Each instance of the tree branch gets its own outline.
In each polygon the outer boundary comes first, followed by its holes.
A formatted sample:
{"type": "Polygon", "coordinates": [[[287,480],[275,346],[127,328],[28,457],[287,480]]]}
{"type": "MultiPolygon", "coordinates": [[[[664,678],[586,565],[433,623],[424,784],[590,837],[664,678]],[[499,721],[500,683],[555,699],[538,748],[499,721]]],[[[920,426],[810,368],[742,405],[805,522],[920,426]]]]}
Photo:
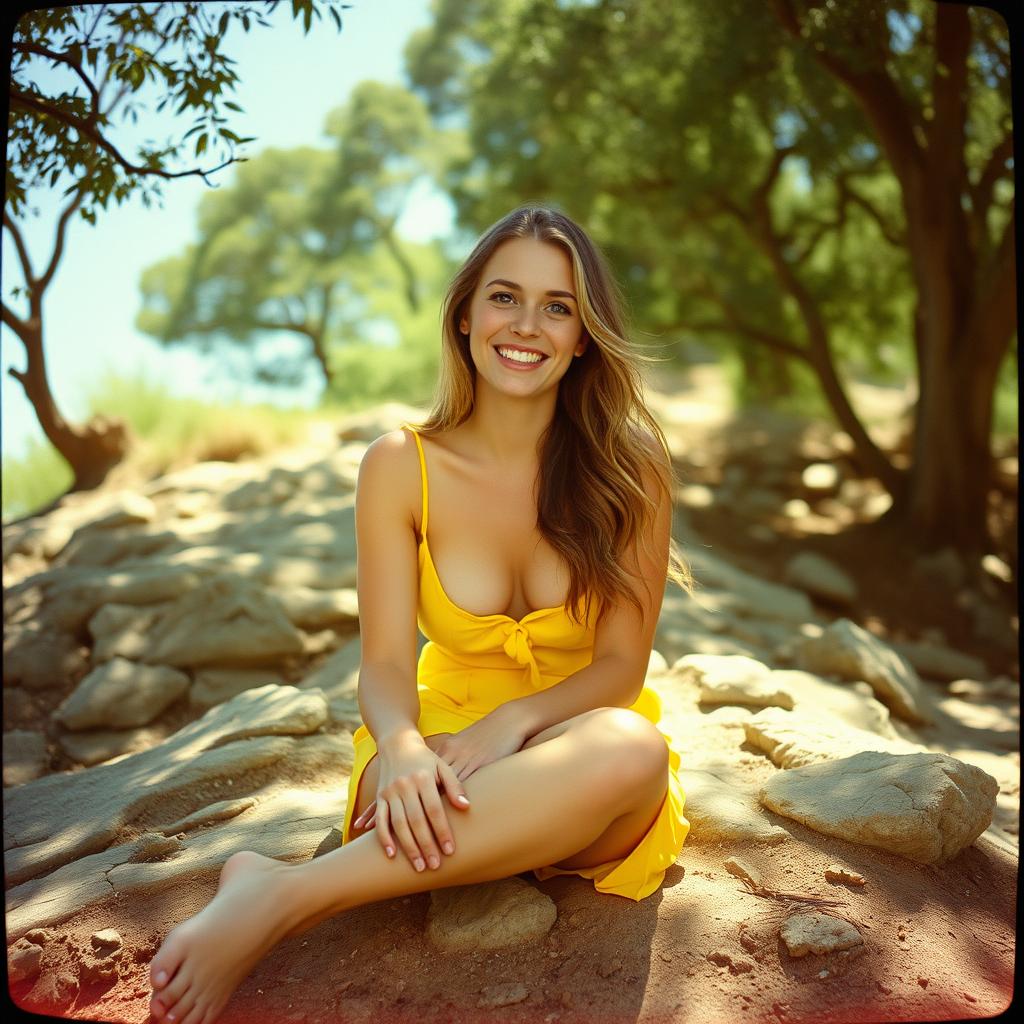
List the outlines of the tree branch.
{"type": "MultiPolygon", "coordinates": [[[[24,341],[24,335],[28,329],[27,323],[11,311],[5,302],[0,305],[0,313],[2,313],[2,322],[6,324],[19,338],[24,341]]],[[[24,385],[24,375],[10,366],[8,371],[10,375],[16,378],[24,385]]]]}
{"type": "Polygon", "coordinates": [[[1007,132],[993,150],[976,185],[972,186],[968,181],[967,188],[971,198],[972,212],[979,237],[987,237],[987,223],[988,211],[992,202],[995,183],[1006,174],[1006,161],[1013,156],[1013,132],[1007,132]]]}
{"type": "Polygon", "coordinates": [[[878,209],[865,197],[851,188],[844,176],[840,181],[839,187],[844,196],[858,205],[872,217],[884,238],[893,246],[903,248],[906,244],[906,238],[895,231],[888,225],[878,209]]]}
{"type": "Polygon", "coordinates": [[[99,93],[91,79],[87,76],[79,63],[66,54],[57,52],[44,47],[29,43],[17,43],[12,47],[16,52],[29,53],[44,57],[52,61],[62,63],[71,68],[83,82],[90,93],[94,114],[99,114],[99,93]]]}
{"type": "Polygon", "coordinates": [[[139,175],[152,175],[167,179],[195,176],[201,177],[207,185],[213,185],[206,176],[214,173],[235,162],[239,162],[240,158],[232,157],[215,167],[204,170],[197,168],[185,171],[172,172],[162,169],[133,164],[118,151],[94,126],[91,119],[82,119],[45,101],[16,89],[11,88],[9,95],[12,106],[17,106],[53,117],[73,128],[83,137],[90,139],[94,144],[105,151],[128,173],[139,175]]]}
{"type": "Polygon", "coordinates": [[[31,289],[35,287],[36,283],[29,255],[20,231],[5,208],[3,215],[3,226],[9,230],[14,240],[27,286],[31,289]]]}
{"type": "Polygon", "coordinates": [[[45,273],[38,283],[38,291],[41,296],[53,278],[62,256],[67,225],[71,217],[80,206],[84,198],[84,189],[80,185],[71,201],[61,214],[56,227],[54,248],[50,262],[45,273]]]}

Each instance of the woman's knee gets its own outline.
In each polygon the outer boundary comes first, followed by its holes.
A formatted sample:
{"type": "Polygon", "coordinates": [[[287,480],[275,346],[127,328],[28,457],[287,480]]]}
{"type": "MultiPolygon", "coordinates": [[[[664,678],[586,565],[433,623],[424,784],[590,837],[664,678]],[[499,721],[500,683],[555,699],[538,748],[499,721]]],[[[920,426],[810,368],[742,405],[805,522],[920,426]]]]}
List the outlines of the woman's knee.
{"type": "Polygon", "coordinates": [[[657,779],[663,778],[668,768],[668,748],[664,737],[653,722],[632,709],[620,707],[605,707],[597,709],[582,722],[580,727],[600,738],[596,740],[617,772],[625,770],[638,777],[657,779]]]}

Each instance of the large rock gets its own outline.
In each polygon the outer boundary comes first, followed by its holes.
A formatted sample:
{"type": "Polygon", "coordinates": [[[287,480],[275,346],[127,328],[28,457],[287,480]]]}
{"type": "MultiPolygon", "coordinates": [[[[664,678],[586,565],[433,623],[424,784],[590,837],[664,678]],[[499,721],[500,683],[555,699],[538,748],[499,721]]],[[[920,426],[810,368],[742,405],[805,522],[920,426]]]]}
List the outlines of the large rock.
{"type": "Polygon", "coordinates": [[[287,737],[315,732],[328,718],[324,695],[316,690],[301,693],[292,687],[268,687],[244,693],[175,733],[160,746],[82,771],[42,777],[7,792],[3,806],[6,879],[9,885],[37,877],[84,856],[105,849],[125,827],[144,820],[165,806],[174,806],[176,815],[189,812],[206,803],[200,783],[207,788],[219,780],[233,779],[288,759],[296,745],[287,737]]]}
{"type": "Polygon", "coordinates": [[[851,756],[862,751],[885,751],[895,753],[915,753],[925,748],[898,738],[884,738],[873,732],[855,727],[825,712],[788,711],[773,707],[763,709],[743,723],[747,741],[767,754],[777,767],[790,769],[851,756]]]}
{"type": "Polygon", "coordinates": [[[427,915],[426,934],[437,947],[450,950],[496,949],[541,940],[556,921],[557,912],[554,902],[545,894],[521,878],[513,877],[472,885],[446,887],[431,891],[431,905],[427,915]]]}
{"type": "Polygon", "coordinates": [[[186,674],[164,666],[145,665],[116,657],[87,675],[55,711],[55,718],[68,728],[77,731],[100,727],[119,729],[145,725],[156,718],[189,689],[190,681],[186,674]]]}
{"type": "Polygon", "coordinates": [[[20,785],[39,777],[46,771],[49,760],[45,736],[41,733],[27,730],[10,730],[3,733],[3,787],[20,785]]]}
{"type": "Polygon", "coordinates": [[[880,752],[863,752],[850,757],[778,772],[759,792],[763,805],[826,835],[879,848],[921,863],[942,864],[972,843],[991,824],[999,783],[979,768],[940,753],[895,754],[880,752]]]}
{"type": "Polygon", "coordinates": [[[922,706],[923,697],[920,679],[910,664],[890,647],[848,619],[839,619],[829,625],[819,637],[805,637],[796,646],[796,657],[799,667],[821,675],[832,675],[845,680],[864,680],[871,686],[877,697],[899,717],[913,724],[926,724],[930,720],[922,706]]]}
{"type": "Polygon", "coordinates": [[[285,615],[279,603],[262,587],[240,577],[222,576],[201,589],[185,595],[155,623],[150,632],[151,647],[145,658],[151,663],[172,665],[176,667],[263,663],[301,652],[303,648],[301,636],[285,615]]]}
{"type": "Polygon", "coordinates": [[[65,687],[69,679],[81,678],[88,670],[88,651],[69,633],[57,631],[43,621],[6,628],[4,633],[3,682],[5,687],[20,686],[27,690],[38,691],[65,687]]]}
{"type": "Polygon", "coordinates": [[[282,685],[286,682],[281,674],[271,669],[255,669],[207,668],[197,672],[190,688],[189,699],[191,704],[204,710],[227,701],[245,691],[271,685],[282,685]]]}
{"type": "Polygon", "coordinates": [[[690,653],[674,663],[672,670],[683,679],[698,682],[701,704],[738,704],[757,707],[774,706],[789,708],[793,707],[793,696],[785,690],[773,684],[771,670],[761,662],[745,656],[719,656],[690,653]]]}
{"type": "Polygon", "coordinates": [[[356,589],[350,588],[326,591],[303,586],[296,586],[278,589],[274,593],[287,616],[293,624],[304,629],[317,629],[325,626],[356,622],[358,618],[358,602],[356,589]]]}
{"type": "Polygon", "coordinates": [[[697,547],[688,549],[687,556],[694,574],[702,586],[720,591],[720,607],[735,614],[747,617],[801,623],[815,620],[814,610],[805,593],[799,590],[762,580],[697,547]]]}
{"type": "Polygon", "coordinates": [[[919,674],[925,678],[948,682],[963,678],[986,679],[989,674],[987,667],[981,659],[960,652],[940,644],[916,642],[892,643],[892,648],[910,663],[919,674]]]}

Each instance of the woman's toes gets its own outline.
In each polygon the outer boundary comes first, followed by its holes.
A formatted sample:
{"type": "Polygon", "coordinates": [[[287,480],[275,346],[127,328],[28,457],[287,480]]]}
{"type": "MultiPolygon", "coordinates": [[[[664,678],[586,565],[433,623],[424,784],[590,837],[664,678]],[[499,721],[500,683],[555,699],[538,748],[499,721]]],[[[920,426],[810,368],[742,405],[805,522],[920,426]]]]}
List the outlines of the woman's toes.
{"type": "Polygon", "coordinates": [[[154,1002],[162,1004],[163,1016],[157,1019],[164,1021],[175,1021],[180,1023],[186,1010],[191,1008],[192,1000],[188,1001],[186,1006],[182,1001],[188,991],[190,978],[186,977],[184,971],[179,971],[171,983],[165,986],[155,997],[154,1002]]]}
{"type": "Polygon", "coordinates": [[[166,946],[162,946],[150,965],[149,972],[151,988],[155,991],[159,991],[169,982],[173,974],[172,968],[177,965],[170,963],[171,957],[167,953],[166,946]]]}
{"type": "Polygon", "coordinates": [[[165,1024],[182,1024],[196,1004],[196,993],[194,987],[185,992],[172,1008],[170,1008],[164,1019],[165,1024]]]}
{"type": "Polygon", "coordinates": [[[171,983],[185,959],[186,949],[185,943],[180,940],[175,929],[165,940],[151,962],[149,969],[150,983],[155,992],[159,992],[171,983]]]}

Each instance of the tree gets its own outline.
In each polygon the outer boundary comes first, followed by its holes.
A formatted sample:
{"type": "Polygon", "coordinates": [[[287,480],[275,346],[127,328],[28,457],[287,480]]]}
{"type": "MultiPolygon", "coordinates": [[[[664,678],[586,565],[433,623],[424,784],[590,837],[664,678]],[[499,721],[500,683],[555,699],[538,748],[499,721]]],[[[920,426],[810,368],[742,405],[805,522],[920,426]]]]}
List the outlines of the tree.
{"type": "MultiPolygon", "coordinates": [[[[272,13],[279,0],[259,4],[232,4],[221,9],[199,2],[65,7],[31,11],[19,20],[12,45],[6,191],[3,226],[14,242],[24,282],[11,296],[25,299],[27,311],[19,316],[3,297],[2,320],[25,345],[27,369],[9,371],[23,386],[46,436],[72,467],[74,491],[98,486],[130,445],[124,423],[98,415],[79,428],[60,415],[49,386],[45,362],[43,300],[63,257],[67,226],[76,213],[91,223],[113,198],[119,205],[138,191],[146,206],[160,193],[160,182],[186,176],[208,177],[239,159],[234,148],[253,140],[234,134],[223,111],[241,109],[226,97],[239,81],[222,44],[231,24],[269,26],[261,12],[272,13]],[[149,107],[143,98],[150,85],[162,91],[156,112],[172,104],[174,117],[194,111],[194,125],[179,138],[159,146],[143,142],[130,157],[119,140],[114,115],[134,121],[149,107]],[[56,222],[52,253],[41,273],[34,268],[18,222],[27,212],[30,191],[41,184],[54,189],[62,179],[70,178],[56,222]],[[38,72],[44,65],[66,72],[70,84],[62,90],[41,88],[38,72]],[[196,162],[210,150],[219,151],[218,159],[191,167],[182,154],[190,138],[196,162]]],[[[293,17],[302,18],[305,32],[323,16],[319,0],[292,0],[293,17]]],[[[325,7],[339,31],[346,4],[325,7]]]]}
{"type": "Polygon", "coordinates": [[[412,314],[420,308],[420,291],[414,265],[394,229],[410,189],[436,159],[437,139],[422,101],[404,89],[370,81],[357,85],[348,103],[329,114],[325,133],[337,141],[334,149],[267,150],[240,168],[233,184],[205,197],[199,208],[199,240],[185,252],[146,269],[142,278],[143,306],[136,325],[165,344],[197,341],[208,348],[219,339],[249,346],[268,334],[292,333],[309,346],[296,357],[263,364],[254,356],[257,378],[280,383],[301,381],[311,354],[328,389],[333,384],[328,342],[361,338],[369,309],[361,297],[366,282],[353,280],[378,245],[384,247],[401,279],[399,290],[412,314]]]}
{"type": "Polygon", "coordinates": [[[814,380],[854,445],[861,468],[884,483],[895,498],[889,516],[916,545],[985,549],[992,404],[997,373],[1014,337],[1014,266],[1008,41],[1005,23],[986,9],[914,0],[866,0],[853,6],[829,0],[774,0],[770,6],[722,0],[712,10],[695,2],[553,5],[535,0],[441,0],[434,25],[412,38],[406,53],[411,74],[440,120],[464,110],[468,119],[466,156],[449,167],[446,180],[462,224],[481,228],[527,197],[555,201],[590,225],[622,272],[646,331],[696,331],[781,358],[814,380]],[[842,385],[844,362],[897,369],[896,341],[914,362],[919,388],[911,466],[896,466],[865,430],[842,385]]]}

